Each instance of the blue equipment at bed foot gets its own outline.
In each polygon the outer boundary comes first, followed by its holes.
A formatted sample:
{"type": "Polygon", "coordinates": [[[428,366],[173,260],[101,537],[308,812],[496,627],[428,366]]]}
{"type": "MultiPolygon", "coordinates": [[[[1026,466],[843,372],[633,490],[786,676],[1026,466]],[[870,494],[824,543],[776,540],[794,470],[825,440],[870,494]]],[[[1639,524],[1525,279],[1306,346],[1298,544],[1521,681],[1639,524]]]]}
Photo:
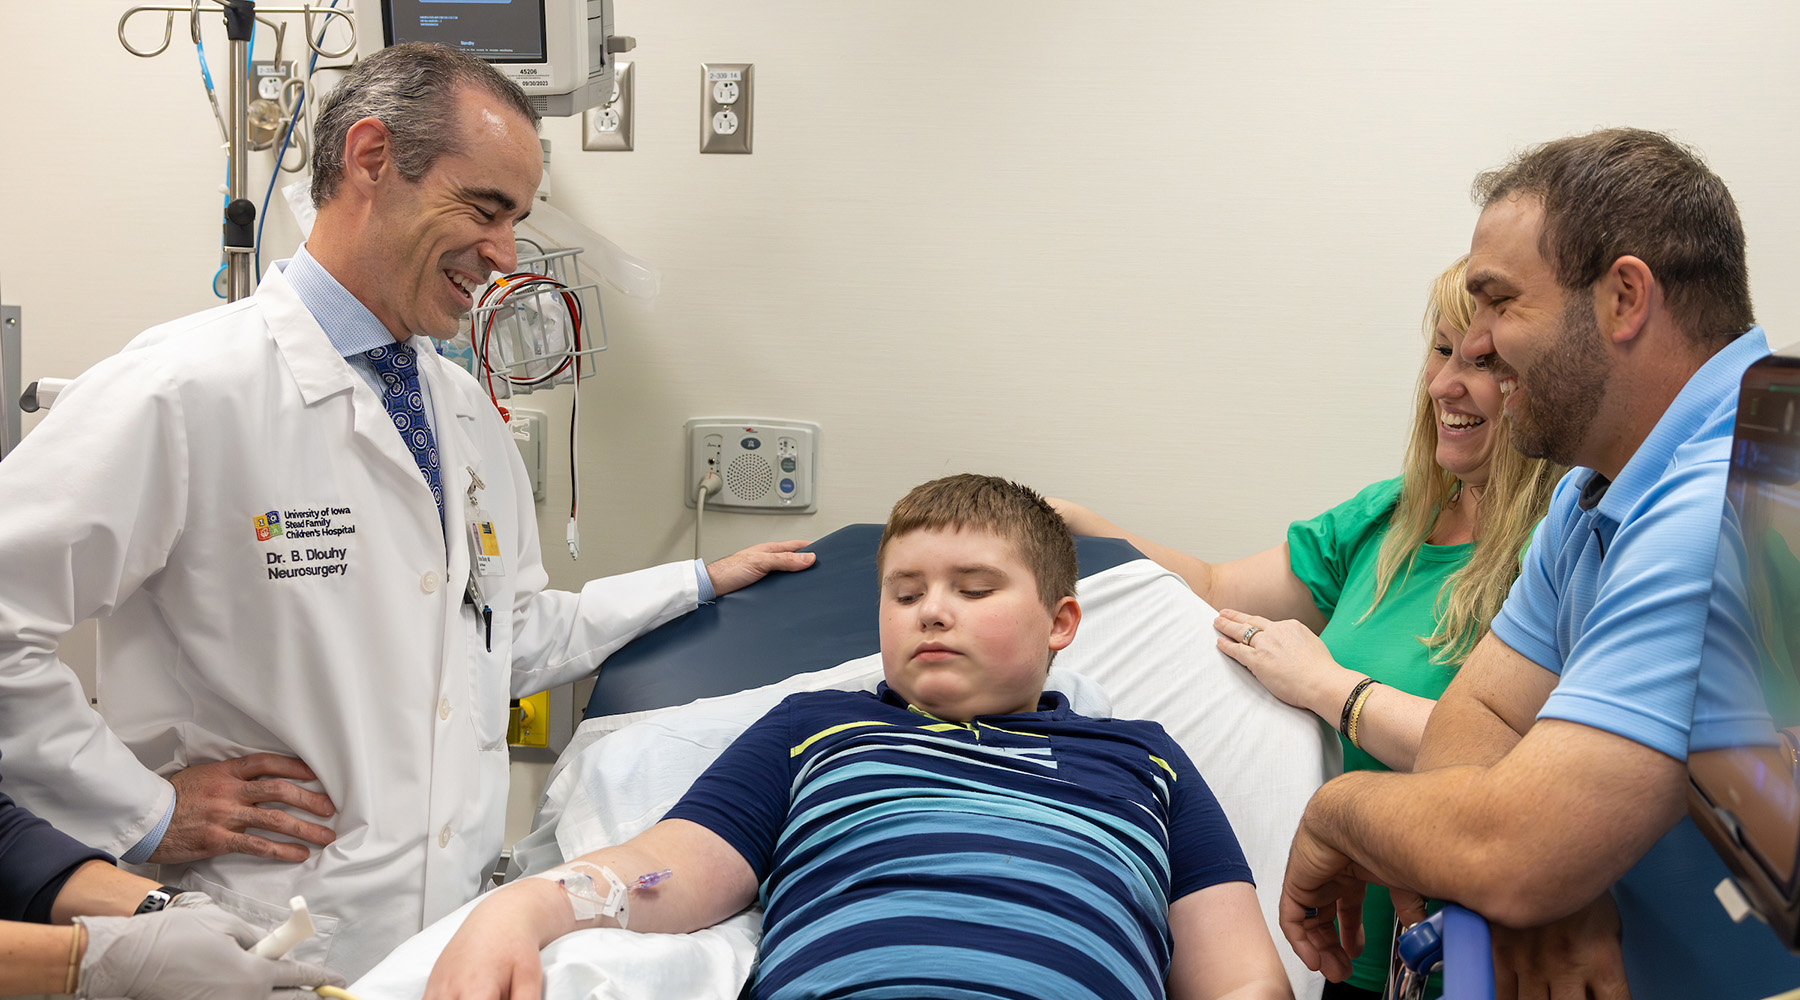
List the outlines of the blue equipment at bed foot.
{"type": "Polygon", "coordinates": [[[1486,920],[1479,915],[1452,903],[1404,931],[1395,940],[1396,959],[1385,995],[1390,1000],[1423,1000],[1431,974],[1441,968],[1443,972],[1443,1000],[1493,1000],[1495,994],[1490,935],[1486,920]]]}

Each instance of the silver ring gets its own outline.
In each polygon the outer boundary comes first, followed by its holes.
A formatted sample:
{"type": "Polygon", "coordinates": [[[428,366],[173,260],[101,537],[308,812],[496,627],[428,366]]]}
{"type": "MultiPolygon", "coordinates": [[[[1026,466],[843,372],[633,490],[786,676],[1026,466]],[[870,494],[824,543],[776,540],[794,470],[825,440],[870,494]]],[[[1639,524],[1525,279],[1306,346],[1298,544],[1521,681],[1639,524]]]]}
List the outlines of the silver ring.
{"type": "Polygon", "coordinates": [[[1241,644],[1249,645],[1253,637],[1263,629],[1260,626],[1250,625],[1245,630],[1240,640],[1241,644]]]}
{"type": "Polygon", "coordinates": [[[1320,912],[1318,908],[1307,907],[1303,909],[1303,919],[1313,919],[1317,918],[1320,912]]]}

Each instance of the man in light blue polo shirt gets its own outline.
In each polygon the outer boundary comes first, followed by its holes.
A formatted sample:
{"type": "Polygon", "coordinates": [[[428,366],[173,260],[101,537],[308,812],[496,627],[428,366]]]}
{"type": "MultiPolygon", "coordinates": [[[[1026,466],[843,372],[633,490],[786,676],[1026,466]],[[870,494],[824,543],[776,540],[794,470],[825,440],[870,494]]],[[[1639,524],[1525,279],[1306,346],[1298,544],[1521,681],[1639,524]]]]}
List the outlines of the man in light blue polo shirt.
{"type": "Polygon", "coordinates": [[[1769,348],[1752,317],[1742,227],[1728,190],[1692,151],[1657,133],[1618,129],[1546,143],[1476,180],[1481,211],[1467,273],[1479,310],[1462,349],[1467,357],[1495,354],[1519,375],[1505,408],[1511,439],[1524,453],[1577,466],[1560,485],[1507,603],[1430,718],[1417,774],[1352,773],[1327,784],[1310,804],[1294,845],[1282,902],[1284,930],[1303,959],[1335,976],[1349,967],[1331,920],[1354,914],[1365,879],[1464,904],[1488,915],[1504,948],[1527,937],[1503,929],[1560,925],[1531,939],[1580,942],[1532,971],[1542,982],[1501,980],[1526,995],[1623,997],[1649,998],[1760,998],[1800,984],[1800,963],[1760,924],[1733,925],[1711,893],[1727,872],[1685,816],[1687,754],[1727,744],[1743,712],[1701,668],[1740,378],[1769,348]]]}

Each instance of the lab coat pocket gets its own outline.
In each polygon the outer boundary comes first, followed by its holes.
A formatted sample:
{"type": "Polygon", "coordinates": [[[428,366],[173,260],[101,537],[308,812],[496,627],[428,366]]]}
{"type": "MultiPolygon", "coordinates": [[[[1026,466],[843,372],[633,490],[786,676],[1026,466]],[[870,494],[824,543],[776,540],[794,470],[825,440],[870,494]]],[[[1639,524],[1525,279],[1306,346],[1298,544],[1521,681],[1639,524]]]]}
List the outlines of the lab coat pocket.
{"type": "Polygon", "coordinates": [[[469,687],[473,704],[471,714],[478,748],[485,751],[504,748],[507,731],[510,692],[509,637],[500,627],[494,630],[492,651],[487,648],[484,625],[475,611],[465,605],[464,615],[468,639],[469,687]]]}
{"type": "MultiPolygon", "coordinates": [[[[243,919],[266,933],[287,920],[291,910],[286,903],[272,903],[235,891],[190,870],[179,877],[175,883],[178,887],[206,893],[224,910],[243,919]]],[[[300,942],[287,956],[297,960],[330,967],[330,947],[341,919],[337,916],[320,912],[309,905],[309,911],[315,930],[315,935],[300,942]]]]}

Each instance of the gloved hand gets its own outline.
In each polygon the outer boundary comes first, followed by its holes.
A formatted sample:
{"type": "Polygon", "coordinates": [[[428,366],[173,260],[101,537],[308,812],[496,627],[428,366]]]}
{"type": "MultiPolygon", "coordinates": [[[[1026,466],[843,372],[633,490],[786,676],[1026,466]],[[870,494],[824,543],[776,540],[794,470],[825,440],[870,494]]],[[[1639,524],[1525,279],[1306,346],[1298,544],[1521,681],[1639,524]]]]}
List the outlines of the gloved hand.
{"type": "Polygon", "coordinates": [[[201,893],[183,893],[161,912],[129,917],[79,917],[75,920],[87,929],[87,947],[81,961],[77,995],[83,999],[128,998],[135,1000],[264,1000],[278,987],[345,985],[345,980],[324,968],[286,959],[272,960],[256,957],[246,950],[263,936],[255,926],[225,911],[201,893]]]}

